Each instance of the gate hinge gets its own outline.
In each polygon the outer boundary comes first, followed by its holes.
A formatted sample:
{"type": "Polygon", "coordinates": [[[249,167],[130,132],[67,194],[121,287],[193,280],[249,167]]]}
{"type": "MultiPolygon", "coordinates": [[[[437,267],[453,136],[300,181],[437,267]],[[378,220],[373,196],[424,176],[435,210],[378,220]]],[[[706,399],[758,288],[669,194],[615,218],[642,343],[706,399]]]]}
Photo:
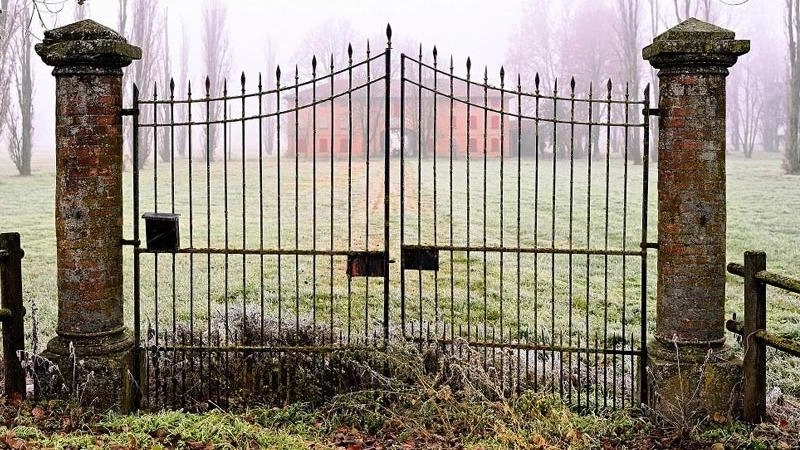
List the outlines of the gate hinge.
{"type": "Polygon", "coordinates": [[[137,108],[122,108],[121,113],[122,116],[133,116],[138,115],[139,111],[137,108]]]}
{"type": "Polygon", "coordinates": [[[659,116],[660,114],[660,109],[658,108],[643,108],[643,114],[647,116],[659,116]]]}
{"type": "Polygon", "coordinates": [[[659,249],[659,243],[657,242],[643,242],[639,244],[642,249],[659,249]]]}
{"type": "Polygon", "coordinates": [[[141,243],[140,240],[136,239],[121,239],[120,244],[123,246],[127,245],[134,246],[138,247],[141,243]]]}

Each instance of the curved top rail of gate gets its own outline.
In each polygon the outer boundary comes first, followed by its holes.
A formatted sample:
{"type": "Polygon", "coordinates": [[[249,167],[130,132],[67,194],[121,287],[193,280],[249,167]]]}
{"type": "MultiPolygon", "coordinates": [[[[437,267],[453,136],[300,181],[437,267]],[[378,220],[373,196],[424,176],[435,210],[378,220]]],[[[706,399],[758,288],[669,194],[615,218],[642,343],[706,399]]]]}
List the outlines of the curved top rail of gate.
{"type": "Polygon", "coordinates": [[[554,79],[551,93],[544,92],[539,73],[534,74],[534,91],[523,90],[521,75],[517,75],[516,89],[506,88],[505,70],[502,66],[499,72],[500,86],[489,84],[488,68],[484,67],[483,81],[471,78],[472,68],[471,58],[466,59],[466,76],[456,75],[452,57],[447,71],[438,67],[438,53],[434,46],[432,63],[425,63],[422,53],[415,57],[401,53],[401,76],[403,82],[427,92],[460,103],[517,119],[524,119],[563,124],[586,125],[599,125],[616,127],[627,126],[644,127],[644,120],[629,121],[630,118],[644,117],[638,114],[625,117],[622,121],[599,120],[551,117],[537,114],[525,114],[522,109],[516,111],[503,109],[476,102],[485,97],[495,97],[500,96],[510,100],[515,100],[521,105],[530,100],[537,102],[566,102],[574,104],[595,104],[629,106],[640,105],[644,108],[649,107],[649,83],[643,91],[641,101],[631,97],[629,82],[625,83],[623,91],[615,96],[614,91],[614,84],[610,78],[605,83],[605,96],[595,96],[594,83],[589,82],[587,91],[576,91],[577,82],[574,76],[570,80],[567,95],[559,95],[558,78],[554,79]],[[412,78],[406,71],[406,61],[418,69],[417,79],[412,78]],[[426,78],[422,78],[423,68],[426,72],[426,78]],[[458,86],[459,92],[454,91],[454,86],[458,86]],[[445,81],[444,85],[439,84],[440,80],[445,81]]]}
{"type": "Polygon", "coordinates": [[[374,63],[385,60],[386,56],[385,51],[372,56],[368,42],[366,50],[366,58],[354,63],[352,46],[348,46],[348,61],[345,68],[336,69],[332,55],[328,66],[329,72],[320,76],[317,71],[319,66],[316,56],[312,57],[311,66],[311,78],[300,82],[299,67],[295,66],[293,84],[281,85],[282,71],[279,65],[276,70],[274,87],[265,89],[262,80],[262,73],[258,75],[257,92],[246,93],[246,76],[243,71],[240,77],[241,93],[230,95],[227,78],[223,79],[222,86],[215,89],[209,77],[205,79],[205,95],[193,98],[191,80],[187,84],[186,98],[175,99],[175,80],[170,79],[168,99],[159,99],[157,83],[154,82],[152,96],[148,98],[141,97],[138,86],[134,85],[134,95],[139,105],[179,105],[194,104],[205,105],[210,103],[225,102],[255,98],[259,100],[271,96],[275,97],[278,108],[273,111],[244,116],[219,118],[199,121],[180,120],[159,122],[152,120],[146,120],[139,123],[139,127],[158,127],[217,124],[256,120],[290,114],[300,110],[324,104],[385,81],[388,76],[384,73],[375,76],[371,67],[374,63]],[[297,100],[292,108],[280,109],[281,102],[287,100],[297,100]],[[318,87],[330,87],[330,90],[317,97],[318,87]],[[347,84],[336,82],[336,78],[347,74],[347,84]],[[221,90],[221,96],[211,96],[214,90],[221,90]],[[365,75],[353,77],[363,67],[365,75]],[[311,95],[306,91],[311,88],[311,95]]]}

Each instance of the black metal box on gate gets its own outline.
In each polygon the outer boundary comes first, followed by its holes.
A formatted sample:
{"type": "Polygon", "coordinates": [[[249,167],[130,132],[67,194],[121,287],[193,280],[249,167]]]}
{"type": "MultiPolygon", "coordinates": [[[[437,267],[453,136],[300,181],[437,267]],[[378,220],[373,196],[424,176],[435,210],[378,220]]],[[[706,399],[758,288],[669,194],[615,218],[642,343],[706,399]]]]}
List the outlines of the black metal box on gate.
{"type": "Polygon", "coordinates": [[[146,246],[148,250],[160,252],[175,252],[180,248],[179,227],[179,214],[169,213],[146,213],[141,216],[145,219],[146,235],[146,246]]]}

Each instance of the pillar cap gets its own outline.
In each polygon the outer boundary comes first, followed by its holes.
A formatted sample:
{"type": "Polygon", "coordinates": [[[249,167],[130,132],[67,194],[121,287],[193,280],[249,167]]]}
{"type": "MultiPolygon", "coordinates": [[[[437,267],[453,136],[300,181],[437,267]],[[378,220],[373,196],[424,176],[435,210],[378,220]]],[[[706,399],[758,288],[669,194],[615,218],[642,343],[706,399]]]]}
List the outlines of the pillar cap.
{"type": "Polygon", "coordinates": [[[739,56],[750,51],[750,40],[736,40],[734,32],[694,18],[690,18],[654,38],[653,43],[642,49],[642,55],[644,59],[649,61],[653,67],[660,69],[667,68],[710,66],[725,69],[733,65],[739,56]]]}
{"type": "Polygon", "coordinates": [[[94,21],[87,19],[54,29],[45,31],[43,43],[36,44],[35,51],[46,64],[60,68],[72,68],[119,69],[128,65],[135,59],[141,59],[142,53],[140,48],[127,43],[125,38],[113,30],[94,21]]]}

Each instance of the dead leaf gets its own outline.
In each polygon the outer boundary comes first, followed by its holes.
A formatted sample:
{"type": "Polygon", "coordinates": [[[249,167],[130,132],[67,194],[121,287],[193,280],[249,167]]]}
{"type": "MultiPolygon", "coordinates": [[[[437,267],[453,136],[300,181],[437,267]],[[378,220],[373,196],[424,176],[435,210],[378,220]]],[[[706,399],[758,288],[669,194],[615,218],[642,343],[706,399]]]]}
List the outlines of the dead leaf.
{"type": "Polygon", "coordinates": [[[14,450],[23,450],[27,448],[25,441],[21,439],[16,437],[13,431],[8,431],[6,435],[2,441],[10,448],[14,450]]]}
{"type": "Polygon", "coordinates": [[[31,411],[31,415],[37,420],[41,420],[44,418],[45,414],[42,408],[38,407],[34,407],[31,411]]]}
{"type": "Polygon", "coordinates": [[[713,413],[712,413],[711,417],[712,421],[718,424],[725,424],[728,420],[724,413],[717,411],[713,413]]]}

